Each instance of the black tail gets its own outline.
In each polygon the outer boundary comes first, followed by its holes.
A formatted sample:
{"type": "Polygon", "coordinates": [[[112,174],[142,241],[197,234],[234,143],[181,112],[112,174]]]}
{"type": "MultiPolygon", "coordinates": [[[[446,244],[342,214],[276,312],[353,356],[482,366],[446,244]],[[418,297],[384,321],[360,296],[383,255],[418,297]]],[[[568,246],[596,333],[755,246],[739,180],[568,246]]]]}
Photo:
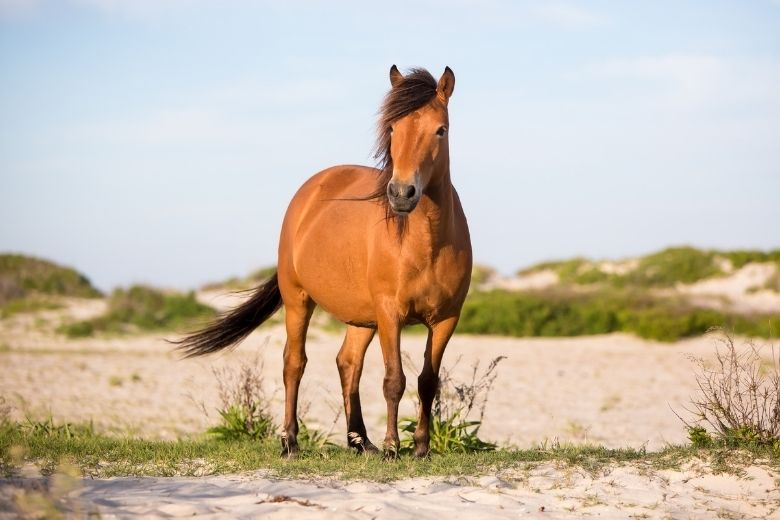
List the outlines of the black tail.
{"type": "Polygon", "coordinates": [[[174,343],[178,344],[177,350],[183,351],[185,358],[209,354],[236,345],[248,336],[251,332],[274,314],[280,307],[282,302],[278,284],[277,274],[275,272],[272,277],[257,288],[249,299],[234,309],[220,316],[213,322],[202,330],[193,333],[174,343]]]}

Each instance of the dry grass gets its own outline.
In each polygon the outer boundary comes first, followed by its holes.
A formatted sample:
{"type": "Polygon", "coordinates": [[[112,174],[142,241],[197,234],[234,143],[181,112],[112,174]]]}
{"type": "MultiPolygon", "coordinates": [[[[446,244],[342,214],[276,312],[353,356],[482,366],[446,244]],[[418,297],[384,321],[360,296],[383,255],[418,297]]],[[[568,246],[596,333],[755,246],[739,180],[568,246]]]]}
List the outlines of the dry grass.
{"type": "Polygon", "coordinates": [[[724,333],[718,340],[714,362],[709,364],[699,358],[692,359],[697,367],[696,381],[700,392],[692,401],[691,411],[696,418],[694,423],[685,422],[694,444],[706,444],[715,441],[738,445],[750,443],[780,447],[780,360],[773,346],[769,347],[771,351],[771,363],[760,353],[766,348],[749,341],[739,349],[731,336],[724,333]]]}

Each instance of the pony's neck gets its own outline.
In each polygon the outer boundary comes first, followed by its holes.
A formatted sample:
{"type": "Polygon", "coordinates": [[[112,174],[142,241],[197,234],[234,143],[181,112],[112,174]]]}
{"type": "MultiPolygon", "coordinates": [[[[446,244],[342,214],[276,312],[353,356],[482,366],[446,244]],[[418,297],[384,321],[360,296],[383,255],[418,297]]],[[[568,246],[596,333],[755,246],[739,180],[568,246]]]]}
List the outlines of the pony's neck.
{"type": "Polygon", "coordinates": [[[424,213],[431,237],[435,243],[447,242],[454,231],[454,211],[453,188],[450,176],[449,160],[446,162],[440,171],[435,172],[430,183],[425,190],[424,199],[428,199],[422,208],[424,213]]]}

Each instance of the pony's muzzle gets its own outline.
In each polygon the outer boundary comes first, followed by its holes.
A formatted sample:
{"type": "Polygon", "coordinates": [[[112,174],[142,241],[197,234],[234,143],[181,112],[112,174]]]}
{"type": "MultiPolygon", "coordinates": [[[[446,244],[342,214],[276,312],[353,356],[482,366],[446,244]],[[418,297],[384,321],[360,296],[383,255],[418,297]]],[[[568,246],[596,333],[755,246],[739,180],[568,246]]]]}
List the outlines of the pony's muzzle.
{"type": "Polygon", "coordinates": [[[398,214],[408,214],[414,209],[419,201],[420,197],[419,191],[414,184],[408,184],[390,181],[387,187],[387,194],[390,206],[393,211],[398,214]]]}

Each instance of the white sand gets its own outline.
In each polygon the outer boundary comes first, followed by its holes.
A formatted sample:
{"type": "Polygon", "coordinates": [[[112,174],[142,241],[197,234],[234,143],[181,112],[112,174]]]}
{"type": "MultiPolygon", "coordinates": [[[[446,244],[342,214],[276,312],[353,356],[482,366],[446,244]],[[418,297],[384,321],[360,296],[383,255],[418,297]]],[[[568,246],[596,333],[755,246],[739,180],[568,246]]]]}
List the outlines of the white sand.
{"type": "MultiPolygon", "coordinates": [[[[85,480],[75,483],[75,490],[57,495],[56,491],[44,491],[53,503],[77,517],[96,512],[103,518],[166,518],[170,517],[233,518],[359,519],[410,518],[438,520],[442,518],[581,518],[586,517],[617,518],[777,518],[780,507],[780,492],[776,484],[777,475],[764,467],[750,467],[740,476],[713,473],[706,465],[694,462],[679,471],[656,471],[638,464],[608,466],[594,475],[579,469],[547,463],[502,471],[495,475],[478,477],[424,478],[409,479],[387,484],[367,482],[346,482],[334,479],[289,480],[271,479],[261,473],[197,478],[121,478],[85,480]]],[[[14,518],[9,502],[22,490],[55,488],[41,478],[0,482],[0,518],[14,518]]]]}

